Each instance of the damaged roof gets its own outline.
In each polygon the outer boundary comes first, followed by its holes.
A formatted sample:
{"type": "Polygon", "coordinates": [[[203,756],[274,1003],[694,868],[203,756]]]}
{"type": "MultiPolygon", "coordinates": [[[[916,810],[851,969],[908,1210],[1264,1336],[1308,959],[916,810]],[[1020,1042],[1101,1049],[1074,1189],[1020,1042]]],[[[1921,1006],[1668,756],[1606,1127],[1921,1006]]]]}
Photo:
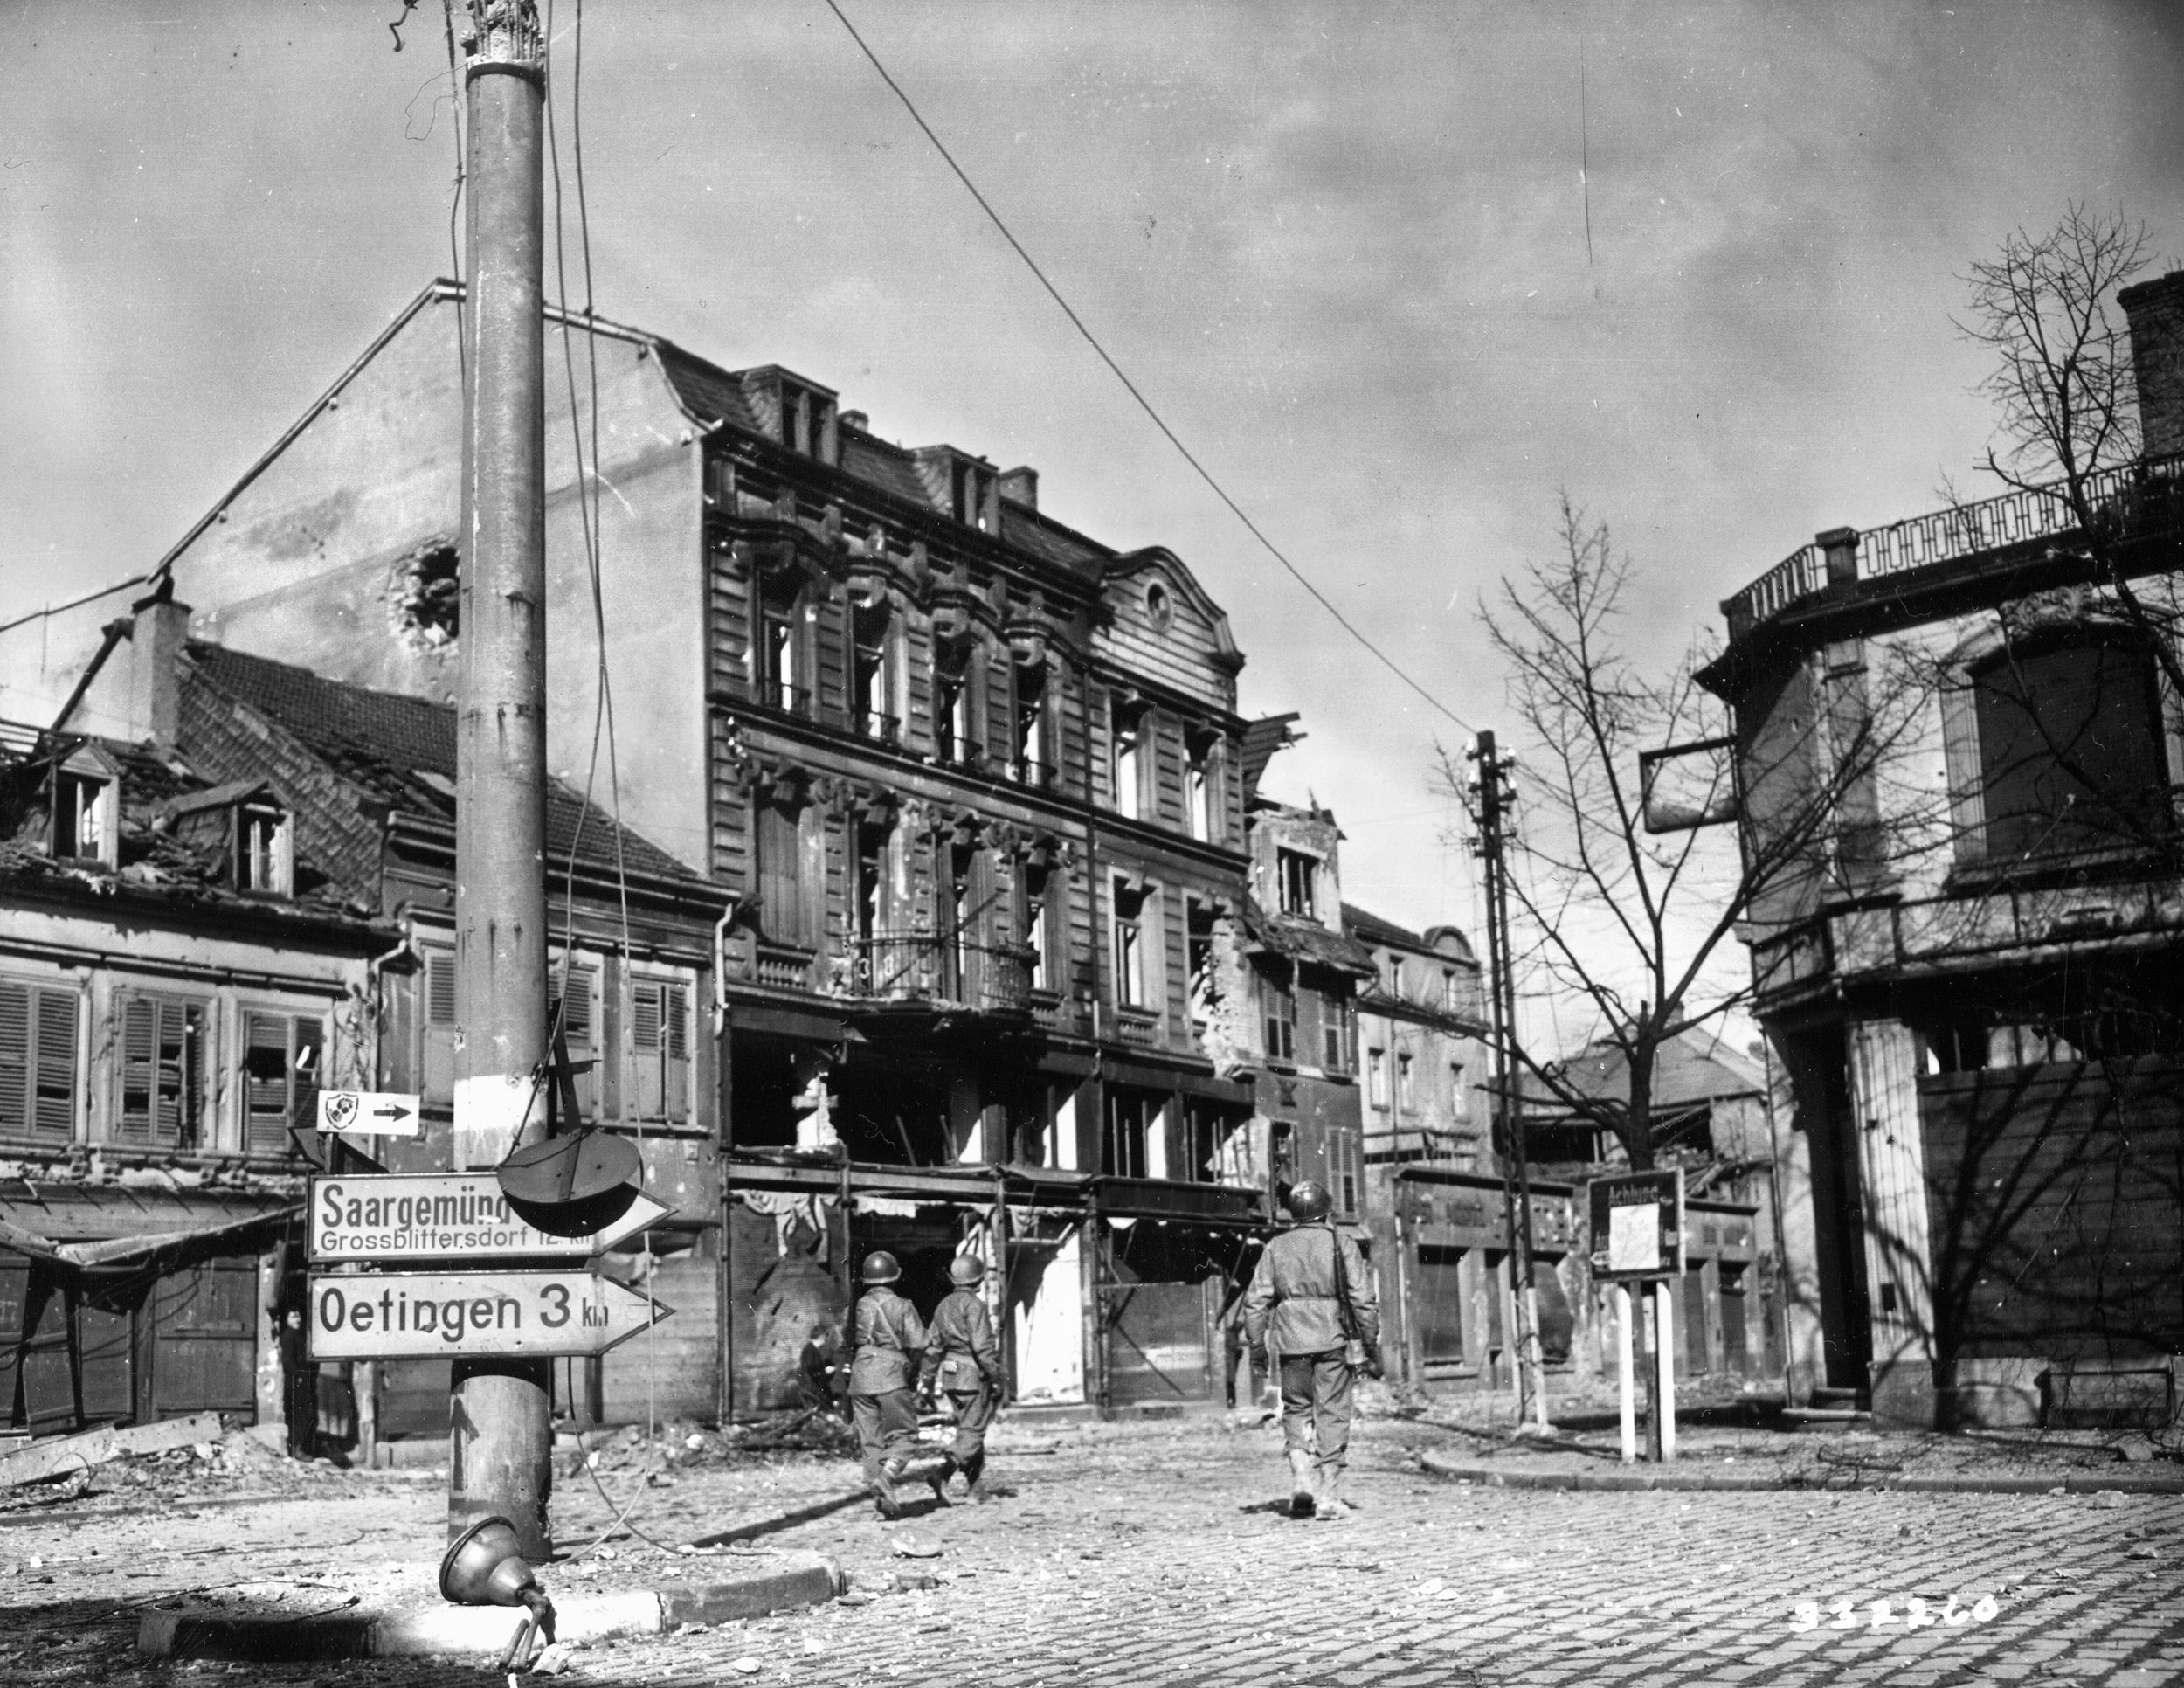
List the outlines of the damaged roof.
{"type": "MultiPolygon", "coordinates": [[[[396,813],[453,822],[457,714],[452,706],[330,680],[306,669],[194,640],[185,648],[193,670],[219,691],[274,722],[316,753],[369,803],[396,813]]],[[[579,863],[607,875],[616,869],[615,828],[612,818],[563,782],[549,778],[547,789],[547,849],[556,861],[567,861],[573,843],[579,863]]],[[[703,877],[625,826],[621,831],[622,859],[630,873],[658,879],[696,881],[703,877]]]]}
{"type": "Polygon", "coordinates": [[[383,944],[390,934],[344,897],[342,888],[303,853],[294,861],[294,893],[278,898],[236,889],[232,846],[224,833],[174,827],[177,817],[220,806],[264,787],[263,781],[215,785],[199,777],[182,757],[150,745],[31,730],[0,735],[0,896],[90,904],[112,918],[131,912],[172,918],[191,913],[232,916],[266,927],[341,930],[365,945],[383,944]],[[52,854],[52,773],[56,765],[87,745],[100,751],[118,785],[114,862],[52,854]]]}
{"type": "Polygon", "coordinates": [[[1375,977],[1376,971],[1371,951],[1353,937],[1330,930],[1313,920],[1269,912],[1248,893],[1242,903],[1243,926],[1248,937],[1263,949],[1296,959],[1365,978],[1375,977]]]}
{"type": "Polygon", "coordinates": [[[1241,767],[1247,799],[1255,794],[1266,767],[1274,754],[1281,749],[1297,742],[1303,736],[1293,731],[1293,723],[1301,717],[1296,712],[1258,718],[1246,724],[1241,744],[1241,767]]]}

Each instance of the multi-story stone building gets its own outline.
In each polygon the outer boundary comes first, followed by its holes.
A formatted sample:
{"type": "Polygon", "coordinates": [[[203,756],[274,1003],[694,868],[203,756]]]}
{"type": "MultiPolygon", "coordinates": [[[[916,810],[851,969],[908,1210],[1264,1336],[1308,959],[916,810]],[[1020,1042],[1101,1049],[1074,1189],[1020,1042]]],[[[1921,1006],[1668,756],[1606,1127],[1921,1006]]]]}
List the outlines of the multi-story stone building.
{"type": "MultiPolygon", "coordinates": [[[[571,325],[576,355],[597,369],[600,460],[578,481],[560,383],[549,423],[549,754],[556,774],[580,781],[590,753],[601,668],[612,680],[620,818],[717,889],[720,913],[702,981],[709,1066],[693,1072],[693,1127],[710,1133],[726,1175],[722,1224],[698,1239],[721,1262],[723,1393],[744,1408],[794,1401],[822,1384],[863,1251],[895,1249],[915,1299],[936,1297],[956,1251],[988,1254],[1019,1400],[1113,1403],[1219,1390],[1218,1317],[1264,1227],[1264,1182],[1238,1183],[1233,1138],[1254,1113],[1252,1085],[1220,1069],[1213,957],[1245,918],[1244,723],[1234,712],[1238,652],[1224,616],[1171,552],[1116,552],[1040,510],[1037,476],[955,447],[891,445],[825,385],[773,366],[729,371],[644,332],[589,319],[571,325]]],[[[206,640],[377,690],[447,701],[460,644],[460,294],[445,283],[424,293],[176,547],[168,562],[206,640]]]]}
{"type": "Polygon", "coordinates": [[[1752,915],[1759,1017],[1787,1071],[1794,1099],[1782,1165],[1794,1391],[1870,1398],[1875,1415],[1923,1424],[2169,1414],[2176,1399],[2174,1356],[2184,1344],[2184,1271],[2176,1176],[2184,1088],[2177,986],[2184,934],[2176,801],[2184,764],[2174,610],[2184,526],[2184,274],[2127,291],[2146,455],[2094,474],[2078,507],[2058,488],[2019,492],[1864,531],[1829,529],[1725,603],[1730,643],[1703,679],[1734,709],[1749,842],[1766,842],[1816,793],[1833,801],[1829,820],[1752,915]]]}

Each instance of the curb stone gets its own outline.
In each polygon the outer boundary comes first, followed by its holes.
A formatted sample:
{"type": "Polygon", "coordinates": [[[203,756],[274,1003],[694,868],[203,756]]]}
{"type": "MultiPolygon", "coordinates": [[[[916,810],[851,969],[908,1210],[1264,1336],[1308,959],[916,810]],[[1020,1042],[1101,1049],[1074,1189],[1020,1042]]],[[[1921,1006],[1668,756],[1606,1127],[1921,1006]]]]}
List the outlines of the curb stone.
{"type": "Polygon", "coordinates": [[[1441,1477],[1491,1487],[1597,1491],[1666,1491],[1746,1492],[1767,1491],[1835,1491],[1848,1490],[1884,1490],[1908,1492],[2022,1494],[2117,1492],[2125,1494],[2184,1495],[2184,1477],[2149,1476],[2098,1477],[2083,1475],[2027,1477],[1963,1475],[1856,1477],[1846,1473],[1821,1482],[1759,1474],[1619,1469],[1595,1470],[1510,1470],[1452,1461],[1429,1452],[1419,1456],[1421,1469],[1441,1477]]]}
{"type": "MultiPolygon", "coordinates": [[[[296,1662],[437,1654],[501,1657],[527,1615],[520,1608],[431,1605],[300,1618],[215,1611],[147,1612],[140,1620],[136,1649],[141,1657],[247,1663],[296,1662]]],[[[708,1624],[827,1602],[846,1588],[846,1577],[833,1556],[815,1553],[784,1553],[779,1562],[745,1575],[660,1589],[573,1596],[556,1603],[556,1640],[590,1642],[671,1632],[686,1622],[708,1624]]]]}

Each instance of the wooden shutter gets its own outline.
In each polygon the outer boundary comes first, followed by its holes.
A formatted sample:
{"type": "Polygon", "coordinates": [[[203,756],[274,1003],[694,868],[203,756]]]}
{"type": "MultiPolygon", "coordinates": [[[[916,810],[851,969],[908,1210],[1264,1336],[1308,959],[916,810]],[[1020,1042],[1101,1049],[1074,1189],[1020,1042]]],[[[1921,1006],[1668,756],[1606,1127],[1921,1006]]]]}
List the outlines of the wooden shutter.
{"type": "MultiPolygon", "coordinates": [[[[22,1135],[30,1130],[34,1062],[32,1048],[33,993],[25,986],[0,982],[0,1132],[22,1135]]],[[[0,1330],[0,1340],[6,1340],[10,1333],[0,1330]]]]}
{"type": "Polygon", "coordinates": [[[252,1011],[245,1015],[244,1078],[246,1152],[253,1153],[279,1153],[288,1146],[287,1130],[291,1116],[292,1091],[291,1055],[292,1023],[288,1015],[252,1011]]]}
{"type": "Polygon", "coordinates": [[[16,1387],[25,1311],[30,1287],[30,1261],[26,1256],[0,1253],[0,1430],[13,1423],[16,1387]]]}
{"type": "Polygon", "coordinates": [[[1945,682],[1939,691],[1946,771],[1952,836],[1953,860],[1959,866],[1976,864],[1986,858],[1984,774],[1981,764],[1978,716],[1973,686],[1960,681],[1956,683],[1945,682]]]}
{"type": "Polygon", "coordinates": [[[455,959],[451,951],[428,949],[424,951],[421,1091],[425,1101],[452,1105],[455,1079],[457,1013],[455,959]]]}
{"type": "Polygon", "coordinates": [[[684,984],[667,985],[665,991],[664,1063],[666,1084],[666,1113],[670,1121],[686,1121],[690,1114],[689,990],[684,984]]]}
{"type": "Polygon", "coordinates": [[[660,1118],[664,1108],[664,1077],[662,1069],[663,986],[654,982],[639,982],[634,986],[632,995],[632,1034],[635,1112],[642,1118],[660,1118]]]}
{"type": "Polygon", "coordinates": [[[31,1127],[38,1134],[66,1138],[73,1137],[76,1120],[76,1048],[79,1003],[73,992],[47,989],[36,992],[37,1005],[34,1096],[31,1127]]]}
{"type": "MultiPolygon", "coordinates": [[[[595,1066],[575,1074],[574,1083],[577,1103],[583,1117],[588,1119],[598,1117],[599,1078],[596,1060],[598,1054],[598,969],[587,966],[571,965],[567,975],[567,1007],[562,1020],[563,1035],[572,1062],[594,1057],[595,1066]]],[[[562,1000],[557,996],[549,1001],[549,1016],[562,1000]]]]}
{"type": "Polygon", "coordinates": [[[146,998],[130,998],[123,1005],[121,1045],[121,1099],[116,1124],[116,1137],[125,1142],[148,1143],[151,1140],[159,1042],[159,1003],[146,998]]]}

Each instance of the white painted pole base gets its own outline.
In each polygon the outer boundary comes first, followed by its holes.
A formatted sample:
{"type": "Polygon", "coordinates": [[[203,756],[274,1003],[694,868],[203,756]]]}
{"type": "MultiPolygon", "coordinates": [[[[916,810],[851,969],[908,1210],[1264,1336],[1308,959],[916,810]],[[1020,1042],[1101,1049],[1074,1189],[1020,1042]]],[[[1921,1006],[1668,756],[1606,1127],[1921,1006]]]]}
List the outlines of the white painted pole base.
{"type": "Polygon", "coordinates": [[[1661,1423],[1661,1457],[1663,1463],[1675,1460],[1676,1406],[1674,1389],[1674,1320],[1671,1283],[1664,1279],[1655,1282],[1655,1326],[1661,1423]]]}
{"type": "Polygon", "coordinates": [[[1614,1301],[1617,1329],[1619,1396],[1621,1461],[1626,1464],[1635,1463],[1637,1454],[1634,1350],[1634,1310],[1628,1285],[1618,1282],[1614,1287],[1614,1301]]]}

